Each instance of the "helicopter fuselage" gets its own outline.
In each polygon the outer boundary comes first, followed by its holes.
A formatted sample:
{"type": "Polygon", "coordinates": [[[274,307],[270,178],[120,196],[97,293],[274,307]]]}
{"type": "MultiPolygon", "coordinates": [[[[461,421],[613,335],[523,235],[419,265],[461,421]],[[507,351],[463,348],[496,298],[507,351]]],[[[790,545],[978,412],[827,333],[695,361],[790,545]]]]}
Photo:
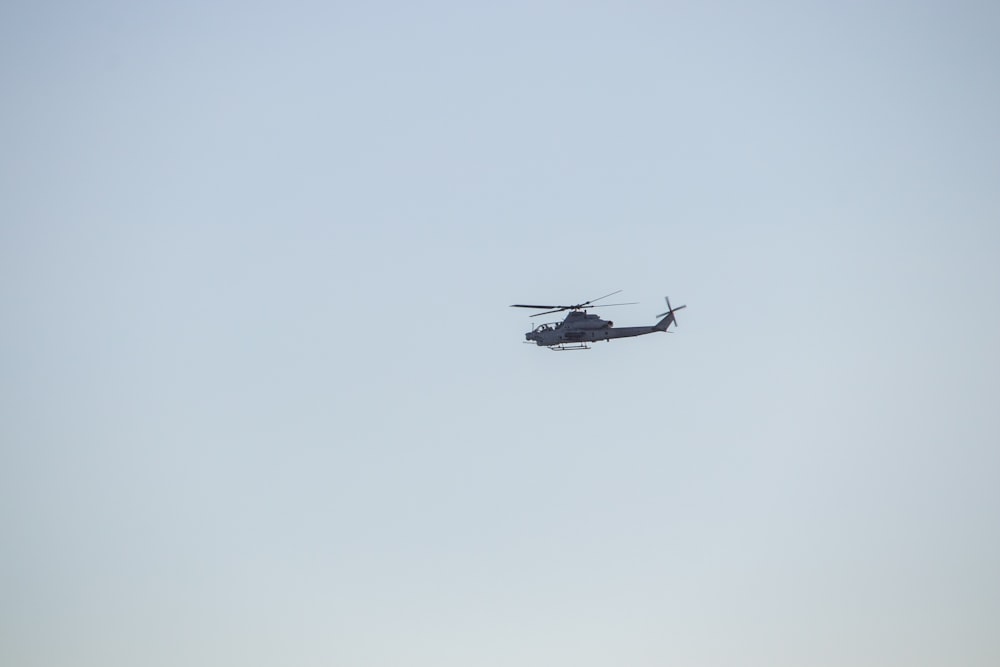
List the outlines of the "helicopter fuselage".
{"type": "Polygon", "coordinates": [[[666,330],[673,321],[673,312],[670,313],[654,326],[614,327],[611,321],[602,319],[598,316],[580,311],[571,311],[562,322],[543,324],[525,334],[526,340],[541,346],[552,347],[556,349],[581,349],[586,347],[586,343],[600,341],[608,341],[612,339],[637,336],[666,330]]]}

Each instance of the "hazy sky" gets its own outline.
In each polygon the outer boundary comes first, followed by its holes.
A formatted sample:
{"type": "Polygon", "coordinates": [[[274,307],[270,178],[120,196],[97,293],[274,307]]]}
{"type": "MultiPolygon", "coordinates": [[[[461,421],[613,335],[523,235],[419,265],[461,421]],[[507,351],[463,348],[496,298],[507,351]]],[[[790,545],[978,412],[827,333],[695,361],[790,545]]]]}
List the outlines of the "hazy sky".
{"type": "Polygon", "coordinates": [[[710,3],[4,2],[0,14],[0,664],[32,666],[316,665],[353,667],[646,666],[996,666],[1000,661],[1000,5],[988,2],[710,3]],[[652,324],[667,293],[683,310],[677,333],[597,344],[590,352],[556,353],[521,343],[533,321],[509,303],[579,302],[617,289],[635,305],[600,311],[622,325],[652,324]]]}

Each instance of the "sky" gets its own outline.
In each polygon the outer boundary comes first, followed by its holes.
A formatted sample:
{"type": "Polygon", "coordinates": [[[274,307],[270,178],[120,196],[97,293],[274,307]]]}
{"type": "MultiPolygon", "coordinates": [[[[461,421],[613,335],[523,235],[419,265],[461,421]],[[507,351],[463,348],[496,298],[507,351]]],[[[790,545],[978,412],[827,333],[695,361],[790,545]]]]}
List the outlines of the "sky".
{"type": "Polygon", "coordinates": [[[425,2],[97,2],[4,2],[0,15],[0,663],[25,667],[160,665],[526,666],[539,665],[993,666],[1000,663],[1000,150],[1000,8],[989,2],[425,2]],[[523,342],[534,321],[512,303],[576,303],[616,290],[629,305],[598,311],[622,326],[652,324],[665,303],[686,304],[675,332],[597,344],[587,352],[556,353],[523,342]]]}

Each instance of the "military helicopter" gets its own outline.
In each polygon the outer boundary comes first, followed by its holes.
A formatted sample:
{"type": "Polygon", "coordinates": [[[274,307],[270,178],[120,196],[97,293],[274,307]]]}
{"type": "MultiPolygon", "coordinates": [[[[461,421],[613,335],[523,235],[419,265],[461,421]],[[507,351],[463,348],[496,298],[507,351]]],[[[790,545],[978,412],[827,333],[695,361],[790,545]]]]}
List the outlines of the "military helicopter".
{"type": "Polygon", "coordinates": [[[658,332],[666,332],[671,324],[676,325],[675,313],[686,306],[672,307],[668,297],[664,297],[669,310],[656,316],[662,319],[652,326],[614,327],[612,321],[602,319],[597,315],[585,312],[591,308],[631,305],[637,302],[592,305],[596,302],[622,292],[618,290],[600,297],[574,305],[546,305],[512,304],[511,307],[538,309],[544,309],[545,312],[530,315],[533,317],[565,311],[569,311],[561,322],[553,322],[540,325],[525,334],[526,342],[534,342],[539,346],[543,346],[555,351],[590,349],[588,343],[596,341],[638,336],[658,332]]]}

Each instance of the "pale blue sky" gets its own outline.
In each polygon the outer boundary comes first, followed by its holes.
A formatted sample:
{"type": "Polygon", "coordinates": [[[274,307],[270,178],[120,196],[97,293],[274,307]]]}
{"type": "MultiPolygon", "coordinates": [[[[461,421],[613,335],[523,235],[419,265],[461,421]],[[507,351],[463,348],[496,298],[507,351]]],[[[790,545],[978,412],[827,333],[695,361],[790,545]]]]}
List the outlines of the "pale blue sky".
{"type": "Polygon", "coordinates": [[[991,3],[364,3],[100,3],[10,2],[0,7],[0,548],[0,663],[25,666],[240,665],[449,666],[1000,665],[1000,70],[1000,10],[991,3]],[[508,303],[581,301],[618,289],[635,305],[603,311],[621,325],[652,323],[665,295],[687,305],[677,333],[600,344],[587,353],[555,354],[520,342],[532,322],[508,303]]]}

